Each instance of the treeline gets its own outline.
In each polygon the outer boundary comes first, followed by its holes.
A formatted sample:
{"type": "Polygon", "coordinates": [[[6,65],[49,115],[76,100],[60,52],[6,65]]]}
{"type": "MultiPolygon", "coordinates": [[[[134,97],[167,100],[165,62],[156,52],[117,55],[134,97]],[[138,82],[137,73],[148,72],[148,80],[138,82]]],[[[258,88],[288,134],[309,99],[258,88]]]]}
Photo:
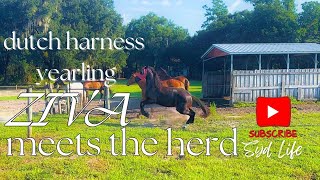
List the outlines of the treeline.
{"type": "Polygon", "coordinates": [[[8,51],[1,46],[0,53],[0,84],[24,84],[34,82],[36,77],[35,68],[51,69],[74,68],[79,66],[82,62],[101,68],[115,67],[120,71],[131,72],[146,64],[158,67],[189,67],[190,75],[195,78],[200,72],[201,62],[200,57],[212,43],[244,43],[287,42],[320,42],[320,2],[307,2],[302,5],[302,11],[298,12],[294,0],[246,0],[254,5],[254,10],[230,13],[222,0],[212,0],[211,4],[204,6],[204,12],[206,19],[201,28],[194,36],[190,36],[186,30],[167,19],[151,13],[131,21],[128,25],[124,25],[121,17],[115,10],[113,0],[70,0],[66,1],[58,0],[31,0],[27,1],[11,0],[0,0],[0,41],[2,45],[4,38],[11,36],[12,31],[18,31],[20,37],[27,37],[31,35],[38,37],[46,37],[49,30],[58,35],[63,40],[65,32],[70,31],[74,37],[143,37],[145,41],[145,49],[141,51],[122,51],[108,50],[82,51],[77,50],[23,51],[8,51]]]}
{"type": "MultiPolygon", "coordinates": [[[[66,1],[62,0],[30,0],[26,1],[14,0],[0,0],[0,41],[3,45],[4,38],[12,37],[12,31],[16,31],[19,37],[23,38],[32,35],[36,38],[47,37],[49,31],[60,38],[62,42],[65,42],[67,30],[74,37],[80,38],[85,37],[108,37],[112,38],[125,37],[125,28],[123,24],[121,16],[115,11],[113,1],[109,0],[70,0],[66,1]]],[[[79,68],[82,62],[101,68],[115,67],[119,70],[126,65],[127,53],[123,51],[111,50],[88,50],[84,51],[78,50],[55,50],[9,51],[2,45],[0,51],[0,59],[1,63],[0,70],[0,82],[5,85],[14,84],[25,84],[35,82],[36,77],[35,68],[50,69],[79,68]]]]}
{"type": "Polygon", "coordinates": [[[202,26],[203,30],[199,30],[197,34],[178,46],[171,49],[176,54],[176,58],[182,59],[184,63],[192,67],[191,72],[196,73],[201,69],[200,57],[212,43],[282,43],[305,42],[311,42],[320,43],[320,3],[315,1],[307,2],[302,4],[302,11],[298,12],[295,0],[246,0],[254,5],[254,9],[250,11],[246,10],[239,12],[229,13],[227,7],[222,0],[212,0],[212,4],[204,7],[206,19],[202,26]]]}

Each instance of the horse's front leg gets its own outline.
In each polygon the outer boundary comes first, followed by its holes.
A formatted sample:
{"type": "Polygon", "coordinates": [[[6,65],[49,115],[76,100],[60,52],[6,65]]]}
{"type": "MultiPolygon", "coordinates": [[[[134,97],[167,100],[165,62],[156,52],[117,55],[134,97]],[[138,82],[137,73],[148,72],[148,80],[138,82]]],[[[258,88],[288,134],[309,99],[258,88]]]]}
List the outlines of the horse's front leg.
{"type": "Polygon", "coordinates": [[[146,99],[146,94],[145,90],[142,89],[142,95],[141,93],[142,97],[141,101],[145,101],[147,98],[146,99]]]}
{"type": "Polygon", "coordinates": [[[104,95],[103,92],[104,91],[100,89],[99,92],[100,92],[100,96],[99,105],[104,95]]]}
{"type": "Polygon", "coordinates": [[[85,90],[85,97],[84,95],[85,99],[86,97],[85,102],[88,102],[89,98],[89,90],[85,90]]]}
{"type": "Polygon", "coordinates": [[[148,104],[153,104],[154,102],[150,100],[144,100],[140,102],[140,106],[141,114],[149,118],[150,116],[150,114],[144,110],[144,106],[148,104]]]}
{"type": "Polygon", "coordinates": [[[57,93],[59,93],[60,87],[59,86],[55,86],[57,87],[57,93]]]}

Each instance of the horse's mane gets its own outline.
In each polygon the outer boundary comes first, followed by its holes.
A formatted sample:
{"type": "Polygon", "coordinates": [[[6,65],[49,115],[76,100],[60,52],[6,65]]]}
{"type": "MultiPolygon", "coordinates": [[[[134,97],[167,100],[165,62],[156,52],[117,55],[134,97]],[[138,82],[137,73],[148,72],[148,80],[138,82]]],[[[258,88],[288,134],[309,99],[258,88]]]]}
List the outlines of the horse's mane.
{"type": "Polygon", "coordinates": [[[146,78],[147,82],[147,88],[152,88],[153,85],[155,87],[153,88],[160,89],[162,85],[161,86],[161,81],[157,73],[154,69],[155,68],[149,67],[145,68],[147,69],[147,74],[146,78]]]}
{"type": "Polygon", "coordinates": [[[166,70],[160,67],[157,71],[156,71],[161,81],[162,80],[163,82],[163,80],[167,80],[172,78],[167,72],[166,70]]]}

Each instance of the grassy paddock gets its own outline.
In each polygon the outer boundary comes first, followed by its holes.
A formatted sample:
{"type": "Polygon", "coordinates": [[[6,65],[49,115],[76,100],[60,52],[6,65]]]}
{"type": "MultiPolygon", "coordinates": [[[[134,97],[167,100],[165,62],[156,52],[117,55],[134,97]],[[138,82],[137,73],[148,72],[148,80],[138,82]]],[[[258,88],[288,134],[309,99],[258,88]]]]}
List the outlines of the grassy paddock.
{"type": "MultiPolygon", "coordinates": [[[[0,126],[0,179],[15,179],[19,178],[30,179],[45,179],[49,178],[62,179],[91,179],[95,178],[104,179],[150,179],[167,179],[171,178],[186,179],[251,179],[255,178],[264,179],[320,179],[320,113],[302,113],[297,110],[293,111],[293,117],[290,129],[295,129],[298,133],[298,138],[294,139],[273,138],[257,139],[248,138],[250,130],[268,130],[280,128],[260,128],[256,125],[255,114],[251,113],[240,116],[233,116],[226,113],[218,113],[212,105],[212,115],[205,120],[197,118],[194,124],[185,129],[173,127],[172,138],[179,137],[183,139],[185,144],[193,137],[200,137],[204,142],[207,137],[220,139],[216,142],[212,141],[210,145],[211,156],[202,155],[195,157],[188,154],[185,147],[185,156],[179,156],[180,149],[178,141],[173,141],[173,156],[167,156],[167,126],[160,123],[166,119],[151,122],[145,118],[134,119],[126,128],[127,137],[135,137],[139,142],[139,156],[134,156],[134,145],[132,141],[127,142],[127,156],[112,156],[109,138],[113,133],[117,138],[121,137],[121,128],[118,119],[109,120],[97,127],[90,128],[84,124],[84,117],[80,116],[71,126],[67,127],[68,115],[51,115],[46,119],[50,123],[44,127],[33,127],[33,136],[38,144],[42,138],[49,137],[53,138],[56,144],[61,138],[68,137],[72,139],[74,145],[61,145],[63,152],[72,152],[71,156],[63,157],[58,154],[55,145],[43,145],[46,152],[54,152],[52,156],[48,157],[41,156],[37,148],[37,156],[31,156],[31,141],[25,141],[25,157],[18,156],[20,148],[17,140],[13,147],[13,156],[7,156],[7,139],[17,137],[26,138],[26,127],[8,127],[0,126]],[[232,136],[232,127],[237,127],[237,144],[238,156],[225,157],[219,150],[221,139],[232,136]],[[302,154],[291,159],[287,156],[280,159],[276,156],[283,140],[292,145],[295,140],[297,146],[302,146],[302,154]],[[253,151],[266,147],[272,142],[271,152],[273,156],[269,158],[264,155],[249,158],[244,155],[244,146],[241,142],[249,142],[259,140],[258,146],[250,146],[246,149],[253,151]],[[93,140],[92,142],[100,147],[101,151],[98,156],[76,156],[76,136],[81,133],[81,152],[88,151],[92,154],[98,153],[87,145],[87,139],[96,137],[100,139],[99,143],[93,140]],[[146,145],[149,152],[157,151],[156,155],[149,157],[142,154],[141,144],[144,139],[151,137],[157,139],[159,145],[146,145]],[[154,128],[144,125],[148,122],[160,125],[154,128]]],[[[141,97],[137,85],[127,87],[124,80],[118,82],[112,92],[130,92],[132,96],[141,97]]],[[[200,82],[192,82],[191,92],[195,95],[200,96],[201,89],[200,82]]],[[[192,149],[195,153],[206,149],[205,145],[199,145],[193,144],[192,149]]],[[[121,155],[121,142],[118,138],[116,142],[116,152],[121,155]]],[[[226,140],[225,147],[226,152],[232,152],[232,144],[226,140]]],[[[90,119],[97,123],[104,117],[94,116],[90,119]]],[[[25,116],[19,119],[26,120],[25,116]]],[[[36,115],[35,120],[40,118],[36,115]]],[[[242,105],[238,108],[246,107],[242,105]]]]}
{"type": "MultiPolygon", "coordinates": [[[[56,144],[62,137],[70,137],[76,143],[75,137],[81,133],[81,151],[97,152],[89,147],[86,142],[89,138],[96,137],[100,139],[101,154],[97,156],[76,156],[76,145],[63,145],[62,149],[66,152],[73,151],[73,154],[67,157],[61,157],[57,152],[54,145],[46,145],[44,149],[48,152],[54,151],[53,155],[49,157],[41,156],[38,151],[36,157],[31,156],[31,145],[26,140],[25,151],[26,156],[18,157],[19,146],[17,142],[13,147],[14,156],[6,156],[7,150],[7,138],[21,137],[26,138],[26,127],[7,127],[1,126],[0,133],[0,178],[25,178],[29,179],[48,178],[76,178],[104,178],[124,179],[133,178],[154,178],[158,179],[169,178],[190,178],[194,179],[203,178],[234,178],[238,179],[259,178],[265,179],[270,178],[290,179],[294,178],[307,179],[320,177],[320,148],[319,144],[320,124],[320,113],[305,114],[294,111],[291,129],[296,129],[298,133],[298,139],[286,139],[286,143],[296,141],[298,146],[302,146],[302,155],[296,157],[292,160],[287,156],[281,159],[276,156],[283,139],[250,139],[248,135],[250,130],[258,130],[255,120],[255,114],[250,114],[236,118],[223,114],[215,114],[206,120],[196,119],[196,123],[185,130],[178,128],[173,129],[173,137],[181,137],[185,142],[194,137],[198,137],[204,140],[208,137],[218,137],[220,141],[211,143],[210,156],[201,155],[195,158],[187,153],[184,158],[179,157],[179,144],[176,140],[173,145],[173,156],[167,156],[167,140],[166,127],[148,128],[143,125],[149,119],[133,119],[126,129],[127,137],[134,137],[138,139],[140,146],[143,139],[150,137],[157,138],[159,145],[147,145],[147,151],[157,151],[156,155],[150,157],[144,156],[139,148],[139,156],[133,156],[133,142],[127,142],[127,156],[112,156],[109,138],[113,133],[120,139],[121,129],[118,120],[111,120],[98,127],[92,128],[87,127],[84,123],[83,117],[78,118],[69,128],[66,124],[68,116],[64,115],[57,115],[48,117],[49,124],[45,127],[33,127],[33,136],[38,143],[43,137],[52,137],[56,144]],[[221,139],[232,136],[232,129],[235,125],[238,129],[238,156],[226,157],[219,152],[219,145],[221,139]],[[257,147],[266,146],[273,141],[271,151],[273,155],[268,159],[264,154],[260,157],[245,157],[242,142],[250,142],[254,140],[260,141],[257,147]]],[[[206,148],[201,145],[194,145],[193,150],[198,153],[206,148]]],[[[116,152],[121,154],[121,142],[116,142],[116,152]]],[[[231,152],[231,143],[225,143],[226,152],[231,152]]],[[[93,117],[92,120],[97,122],[101,120],[101,117],[93,117]]],[[[257,146],[251,146],[247,149],[254,151],[257,146]]],[[[275,128],[263,128],[266,130],[275,128]]]]}
{"type": "MultiPolygon", "coordinates": [[[[115,86],[111,87],[111,89],[113,93],[120,92],[125,92],[130,93],[130,97],[141,97],[141,90],[137,84],[132,84],[134,85],[127,86],[127,80],[123,79],[119,80],[117,80],[117,82],[115,86]]],[[[202,89],[201,85],[201,81],[190,81],[191,87],[190,85],[190,90],[189,90],[194,96],[201,97],[201,93],[202,89]]]]}
{"type": "MultiPolygon", "coordinates": [[[[127,86],[127,80],[125,79],[119,79],[121,80],[117,80],[117,82],[111,89],[113,93],[121,92],[125,92],[130,93],[130,97],[135,98],[140,98],[141,96],[141,90],[137,84],[134,84],[130,86],[127,86]]],[[[194,95],[198,97],[201,97],[201,90],[202,90],[200,81],[191,81],[190,84],[191,84],[190,88],[190,92],[194,95]]],[[[18,100],[16,96],[0,96],[0,101],[17,100],[18,100]]],[[[90,94],[92,94],[92,91],[90,91],[90,94]]],[[[45,92],[43,91],[38,91],[41,92],[45,92]]]]}
{"type": "MultiPolygon", "coordinates": [[[[320,102],[318,101],[302,101],[295,99],[297,98],[291,97],[290,96],[291,104],[292,105],[302,105],[311,104],[316,105],[320,104],[320,102]]],[[[256,107],[256,103],[252,102],[236,102],[233,107],[237,108],[252,107],[256,107]]]]}
{"type": "Polygon", "coordinates": [[[0,96],[0,101],[5,101],[14,100],[18,100],[17,97],[18,96],[0,96]]]}

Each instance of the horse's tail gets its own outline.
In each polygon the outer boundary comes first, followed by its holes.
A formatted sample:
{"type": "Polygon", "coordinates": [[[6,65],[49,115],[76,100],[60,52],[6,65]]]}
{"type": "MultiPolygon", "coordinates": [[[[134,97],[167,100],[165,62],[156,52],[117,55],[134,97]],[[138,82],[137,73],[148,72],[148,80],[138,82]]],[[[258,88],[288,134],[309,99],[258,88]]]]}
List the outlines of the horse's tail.
{"type": "Polygon", "coordinates": [[[184,81],[185,89],[185,90],[189,91],[190,83],[188,79],[186,77],[185,79],[185,83],[184,81]]]}
{"type": "Polygon", "coordinates": [[[195,103],[196,101],[197,106],[198,104],[202,110],[204,114],[204,118],[208,117],[210,115],[210,111],[209,108],[206,107],[206,106],[201,100],[194,96],[192,96],[192,99],[195,103]]]}

